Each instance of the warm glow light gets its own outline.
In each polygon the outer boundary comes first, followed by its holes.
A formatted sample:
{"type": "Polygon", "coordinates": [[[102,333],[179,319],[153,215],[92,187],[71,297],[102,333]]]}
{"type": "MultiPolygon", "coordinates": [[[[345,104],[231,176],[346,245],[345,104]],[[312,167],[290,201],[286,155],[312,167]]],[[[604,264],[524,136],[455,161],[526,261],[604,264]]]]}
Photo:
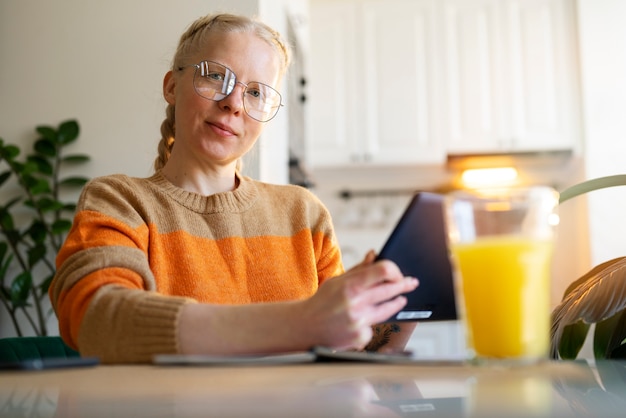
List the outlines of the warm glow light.
{"type": "Polygon", "coordinates": [[[558,214],[554,213],[549,216],[548,221],[551,226],[557,226],[560,222],[560,218],[558,214]]]}
{"type": "Polygon", "coordinates": [[[518,174],[516,169],[512,167],[503,167],[499,168],[471,169],[463,171],[461,178],[462,182],[465,187],[484,187],[508,185],[517,179],[518,174]]]}

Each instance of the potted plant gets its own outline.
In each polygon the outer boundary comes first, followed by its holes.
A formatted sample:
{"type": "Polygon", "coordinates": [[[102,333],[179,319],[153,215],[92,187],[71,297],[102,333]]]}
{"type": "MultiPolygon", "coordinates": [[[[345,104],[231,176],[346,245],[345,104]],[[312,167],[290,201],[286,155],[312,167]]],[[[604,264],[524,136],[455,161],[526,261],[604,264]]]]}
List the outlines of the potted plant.
{"type": "Polygon", "coordinates": [[[65,155],[66,147],[76,141],[79,135],[79,123],[74,120],[66,120],[57,127],[37,126],[35,130],[40,135],[33,145],[32,152],[22,159],[20,147],[0,140],[0,304],[9,313],[17,336],[24,336],[26,324],[36,336],[44,336],[48,334],[46,323],[52,312],[44,307],[49,285],[55,273],[55,257],[71,225],[76,203],[61,201],[62,191],[80,188],[89,180],[81,176],[61,176],[62,169],[70,165],[83,164],[91,159],[86,155],[73,154],[65,155]],[[23,315],[27,324],[19,320],[19,315],[23,315]]]}
{"type": "MultiPolygon", "coordinates": [[[[596,324],[593,336],[593,350],[595,359],[614,358],[626,358],[626,257],[619,257],[600,264],[568,286],[561,302],[552,312],[551,346],[553,358],[576,359],[587,337],[591,324],[596,324]]],[[[560,203],[582,194],[595,190],[608,187],[626,185],[626,175],[615,175],[586,181],[568,188],[560,194],[560,203]]]]}

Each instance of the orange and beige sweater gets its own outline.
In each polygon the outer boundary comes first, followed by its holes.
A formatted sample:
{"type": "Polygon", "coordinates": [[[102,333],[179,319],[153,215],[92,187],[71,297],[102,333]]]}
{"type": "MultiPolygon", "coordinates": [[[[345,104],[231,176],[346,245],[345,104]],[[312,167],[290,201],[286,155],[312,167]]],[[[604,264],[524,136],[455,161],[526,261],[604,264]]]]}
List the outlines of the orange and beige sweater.
{"type": "Polygon", "coordinates": [[[305,299],[314,294],[322,282],[344,272],[329,212],[314,194],[299,186],[267,184],[239,175],[240,184],[234,191],[205,196],[185,191],[172,184],[158,171],[149,178],[132,178],[120,174],[95,179],[86,185],[80,197],[72,228],[57,258],[57,273],[49,289],[49,294],[59,322],[60,333],[64,340],[83,355],[99,356],[104,362],[148,362],[155,353],[177,353],[177,319],[182,306],[187,303],[242,304],[305,299]]]}

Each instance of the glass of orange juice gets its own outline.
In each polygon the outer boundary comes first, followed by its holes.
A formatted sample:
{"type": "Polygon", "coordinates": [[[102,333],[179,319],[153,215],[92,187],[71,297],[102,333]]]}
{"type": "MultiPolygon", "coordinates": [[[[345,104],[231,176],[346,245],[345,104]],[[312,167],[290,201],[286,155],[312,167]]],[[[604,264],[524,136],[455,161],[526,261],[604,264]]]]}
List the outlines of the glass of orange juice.
{"type": "Polygon", "coordinates": [[[558,223],[557,210],[559,195],[553,188],[542,186],[521,188],[491,189],[452,192],[447,195],[445,201],[445,216],[452,262],[455,269],[455,275],[458,310],[465,326],[468,355],[476,363],[495,362],[513,364],[533,363],[547,358],[549,350],[550,304],[550,272],[555,230],[558,223]]]}

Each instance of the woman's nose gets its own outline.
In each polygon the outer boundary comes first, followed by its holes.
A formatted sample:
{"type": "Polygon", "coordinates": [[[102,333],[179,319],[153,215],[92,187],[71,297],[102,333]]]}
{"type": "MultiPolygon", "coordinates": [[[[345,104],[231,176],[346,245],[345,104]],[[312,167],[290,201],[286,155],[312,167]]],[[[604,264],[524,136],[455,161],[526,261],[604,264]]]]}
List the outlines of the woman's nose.
{"type": "Polygon", "coordinates": [[[233,89],[230,94],[218,102],[221,109],[232,112],[237,114],[243,110],[243,95],[246,88],[245,84],[241,82],[237,81],[233,89]]]}

